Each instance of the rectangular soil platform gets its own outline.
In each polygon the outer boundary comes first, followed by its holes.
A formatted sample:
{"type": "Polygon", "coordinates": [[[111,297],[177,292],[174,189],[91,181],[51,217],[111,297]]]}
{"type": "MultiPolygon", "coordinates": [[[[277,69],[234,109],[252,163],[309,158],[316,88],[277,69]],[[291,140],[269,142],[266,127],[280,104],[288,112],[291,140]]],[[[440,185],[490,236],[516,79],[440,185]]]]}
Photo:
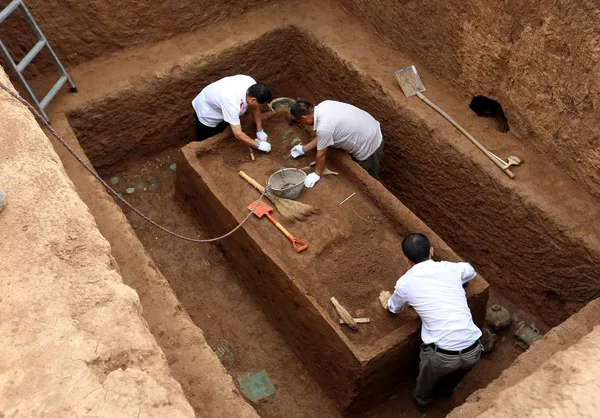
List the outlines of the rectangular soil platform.
{"type": "MultiPolygon", "coordinates": [[[[431,230],[377,181],[372,178],[345,153],[329,150],[327,161],[328,168],[339,172],[340,176],[325,176],[311,189],[305,188],[297,200],[318,207],[321,212],[303,221],[285,225],[292,234],[308,243],[307,251],[296,253],[287,239],[266,219],[251,218],[236,232],[221,242],[226,255],[244,283],[251,290],[273,322],[284,334],[302,360],[347,412],[360,410],[380,400],[417,364],[420,339],[420,320],[411,308],[397,316],[388,314],[381,308],[378,298],[380,290],[392,290],[396,281],[408,268],[402,257],[401,240],[409,232],[422,232],[430,238],[440,260],[460,261],[459,257],[431,230]],[[357,333],[339,324],[339,317],[330,301],[333,295],[355,317],[370,317],[371,323],[360,325],[357,333]],[[354,196],[341,206],[340,202],[355,192],[354,196]]],[[[300,126],[290,125],[286,110],[265,114],[263,123],[273,149],[269,154],[254,150],[256,161],[251,161],[249,148],[234,138],[229,131],[205,141],[188,144],[178,153],[176,194],[192,206],[202,227],[215,236],[228,232],[241,222],[249,213],[247,206],[259,198],[260,193],[237,174],[241,169],[264,186],[272,173],[283,167],[303,168],[315,159],[312,155],[293,160],[288,156],[292,142],[299,138],[306,144],[311,134],[300,126]]],[[[468,300],[477,325],[482,325],[488,296],[488,283],[479,276],[467,286],[468,300]]],[[[281,220],[279,213],[273,210],[274,218],[281,220]]],[[[250,125],[246,132],[254,131],[250,125]]]]}

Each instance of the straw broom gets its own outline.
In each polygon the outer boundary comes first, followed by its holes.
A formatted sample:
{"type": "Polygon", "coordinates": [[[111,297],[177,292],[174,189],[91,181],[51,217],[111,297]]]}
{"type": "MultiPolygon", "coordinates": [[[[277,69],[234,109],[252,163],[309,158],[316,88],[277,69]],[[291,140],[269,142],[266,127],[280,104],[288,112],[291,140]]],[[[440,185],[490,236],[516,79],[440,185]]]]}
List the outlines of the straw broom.
{"type": "MultiPolygon", "coordinates": [[[[266,193],[265,195],[275,206],[278,211],[286,222],[293,222],[296,220],[303,220],[310,215],[319,213],[319,209],[311,205],[276,196],[269,193],[266,193]]],[[[241,170],[238,174],[259,191],[264,194],[264,186],[262,186],[252,178],[242,171],[241,170]]]]}

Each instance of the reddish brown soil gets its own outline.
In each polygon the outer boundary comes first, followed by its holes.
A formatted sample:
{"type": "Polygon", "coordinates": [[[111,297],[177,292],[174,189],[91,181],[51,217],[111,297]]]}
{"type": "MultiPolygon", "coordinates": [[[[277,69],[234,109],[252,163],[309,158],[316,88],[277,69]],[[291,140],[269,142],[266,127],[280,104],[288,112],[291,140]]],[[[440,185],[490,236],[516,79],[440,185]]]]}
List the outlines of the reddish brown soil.
{"type": "MultiPolygon", "coordinates": [[[[300,9],[295,2],[258,0],[194,1],[185,0],[175,3],[144,1],[118,4],[118,14],[113,4],[95,0],[76,2],[29,0],[27,4],[48,38],[68,67],[120,49],[149,44],[186,32],[198,30],[216,21],[225,21],[228,30],[215,30],[214,24],[203,31],[212,35],[212,39],[198,49],[204,52],[222,39],[233,38],[240,33],[287,21],[338,37],[345,48],[356,50],[370,64],[385,62],[400,66],[416,64],[420,71],[426,68],[438,79],[457,88],[454,93],[466,100],[480,93],[496,99],[504,105],[511,124],[525,143],[544,152],[545,156],[559,165],[584,188],[598,196],[600,192],[598,148],[598,97],[594,94],[598,89],[597,17],[599,12],[598,2],[563,0],[559,8],[550,0],[522,4],[515,9],[510,2],[497,4],[478,0],[456,1],[441,5],[435,0],[401,3],[392,0],[309,2],[300,9]],[[362,43],[342,32],[347,27],[353,34],[367,27],[379,35],[368,43],[362,43]],[[412,56],[406,63],[395,59],[389,50],[390,46],[412,56]],[[248,22],[241,21],[248,9],[257,14],[248,22]],[[388,49],[371,57],[367,53],[384,46],[388,49]],[[360,23],[359,30],[349,25],[354,21],[360,23]]],[[[0,29],[0,37],[21,56],[33,42],[30,30],[19,21],[7,20],[0,29]]],[[[49,65],[41,65],[36,58],[32,66],[54,71],[49,65]]],[[[165,52],[151,57],[154,61],[163,60],[165,52]]],[[[430,92],[430,80],[424,79],[426,86],[430,92]]],[[[375,67],[371,74],[377,74],[381,68],[375,67]]]]}
{"type": "MultiPolygon", "coordinates": [[[[125,213],[141,241],[173,288],[181,302],[196,324],[203,330],[206,340],[217,353],[222,353],[225,346],[231,351],[221,356],[222,363],[237,383],[237,375],[266,370],[277,390],[276,394],[254,405],[260,414],[267,417],[294,416],[300,417],[325,416],[336,416],[336,408],[314,381],[282,337],[268,321],[255,301],[240,285],[235,273],[217,246],[209,244],[196,244],[177,239],[158,230],[126,208],[125,213]]],[[[107,180],[118,175],[121,181],[114,188],[124,194],[126,187],[136,187],[133,195],[125,195],[127,200],[162,225],[180,234],[194,238],[207,238],[189,211],[174,200],[175,173],[168,170],[178,150],[169,149],[148,159],[137,160],[102,172],[107,180]],[[159,186],[156,190],[150,190],[149,177],[159,186]],[[144,183],[146,191],[136,189],[144,183]]]]}
{"type": "MultiPolygon", "coordinates": [[[[413,7],[405,7],[392,0],[363,1],[352,0],[340,3],[382,37],[381,41],[410,54],[423,64],[417,68],[427,68],[435,77],[456,88],[456,92],[466,99],[481,94],[496,99],[503,105],[511,127],[523,143],[544,153],[545,158],[552,161],[597,198],[600,194],[600,164],[598,142],[598,86],[597,51],[592,45],[597,42],[597,17],[600,12],[598,2],[564,0],[558,8],[555,2],[548,0],[523,4],[516,10],[511,3],[494,3],[471,0],[441,4],[434,0],[427,0],[413,3],[413,7]]],[[[423,79],[427,88],[429,80],[423,79]]]]}
{"type": "MultiPolygon", "coordinates": [[[[401,239],[395,232],[395,227],[382,213],[375,202],[359,190],[352,180],[342,173],[338,176],[324,176],[313,189],[304,188],[297,200],[318,207],[322,213],[308,217],[307,221],[293,223],[287,227],[292,234],[308,243],[308,249],[301,253],[296,253],[287,239],[266,219],[250,218],[249,227],[257,230],[284,263],[289,265],[302,285],[330,316],[335,323],[340,319],[329,299],[333,296],[355,317],[363,316],[371,318],[371,323],[360,327],[360,332],[353,332],[346,327],[341,327],[345,334],[354,344],[367,345],[388,334],[399,326],[398,319],[383,312],[378,301],[378,293],[384,289],[391,290],[397,278],[405,272],[408,267],[399,254],[401,239]],[[339,202],[356,192],[354,196],[341,206],[339,202]]],[[[220,142],[218,146],[198,156],[201,162],[218,181],[219,189],[233,191],[227,195],[227,204],[237,208],[239,214],[245,215],[249,212],[246,207],[259,197],[259,193],[238,176],[240,169],[264,186],[272,173],[283,167],[303,168],[314,160],[314,156],[306,156],[295,160],[288,157],[293,139],[299,137],[306,143],[311,136],[304,129],[285,123],[285,113],[279,113],[268,122],[267,129],[273,147],[271,153],[266,154],[255,151],[256,161],[252,161],[246,146],[232,138],[220,142]]],[[[273,217],[282,219],[274,210],[273,217]]],[[[329,163],[331,169],[340,170],[329,163]]]]}
{"type": "MultiPolygon", "coordinates": [[[[232,352],[221,357],[221,361],[235,381],[238,375],[266,369],[278,392],[255,406],[261,416],[327,417],[340,416],[337,408],[311,376],[287,344],[283,336],[275,330],[249,292],[239,284],[238,278],[218,247],[213,245],[188,243],[158,231],[129,210],[124,210],[141,241],[168,280],[183,305],[194,321],[204,332],[206,338],[213,349],[226,345],[232,352]]],[[[167,169],[175,159],[176,149],[169,149],[148,159],[137,160],[102,172],[106,180],[115,175],[120,177],[120,182],[114,187],[123,194],[127,187],[136,187],[143,182],[149,187],[148,178],[155,177],[158,185],[157,190],[137,191],[132,195],[125,195],[127,199],[151,218],[174,231],[190,237],[207,238],[188,209],[174,199],[175,174],[167,169]]],[[[506,335],[504,341],[499,341],[493,352],[483,358],[474,371],[466,377],[454,397],[438,400],[427,417],[442,417],[474,391],[485,386],[502,372],[523,350],[514,346],[512,336],[506,335]]],[[[398,394],[362,417],[421,417],[412,405],[411,395],[416,377],[416,369],[405,377],[405,384],[398,388],[398,394]]],[[[490,303],[502,303],[510,309],[515,309],[496,292],[490,292],[490,303]]],[[[528,323],[536,319],[528,317],[528,323]]]]}
{"type": "MultiPolygon", "coordinates": [[[[589,198],[563,176],[560,169],[546,163],[530,149],[521,149],[514,137],[486,133],[481,124],[468,117],[468,99],[459,100],[460,94],[437,81],[425,67],[418,67],[428,89],[428,96],[467,125],[468,130],[507,154],[515,150],[525,153],[526,164],[518,168],[518,179],[508,187],[484,168],[475,149],[472,155],[456,144],[465,139],[453,137],[443,123],[434,123],[436,117],[408,99],[403,98],[391,76],[393,70],[412,63],[415,57],[403,56],[364,32],[355,20],[324,4],[316,12],[282,9],[289,20],[308,32],[314,31],[316,37],[332,50],[317,47],[309,42],[314,38],[295,39],[295,45],[308,45],[307,51],[300,50],[303,61],[298,64],[298,73],[310,74],[303,89],[319,98],[335,98],[364,104],[370,112],[380,114],[389,146],[383,172],[386,185],[464,256],[480,266],[491,282],[515,300],[523,301],[522,307],[543,313],[549,322],[558,323],[596,294],[590,291],[597,276],[593,268],[598,259],[594,240],[597,235],[590,217],[581,215],[592,212],[589,198]],[[332,61],[328,55],[335,55],[359,73],[347,73],[347,68],[332,61]],[[565,221],[565,213],[582,222],[579,226],[565,221]],[[315,53],[308,58],[308,49],[315,53]]],[[[163,83],[172,85],[172,77],[164,77],[166,69],[191,60],[173,55],[167,60],[160,52],[173,51],[180,52],[181,38],[157,46],[160,50],[128,52],[100,63],[91,63],[80,71],[84,93],[74,98],[80,104],[90,97],[106,97],[126,86],[141,94],[133,98],[139,104],[152,91],[159,91],[160,103],[173,103],[154,83],[147,89],[148,78],[163,78],[163,83]]],[[[112,125],[113,116],[91,123],[104,130],[113,126],[117,133],[137,122],[148,127],[150,121],[159,121],[164,132],[173,130],[164,124],[181,121],[154,107],[159,100],[149,100],[150,111],[122,111],[113,101],[108,104],[124,117],[112,125]]],[[[210,38],[227,34],[229,45],[245,42],[249,39],[233,33],[226,25],[209,30],[210,38]]],[[[539,102],[525,106],[507,106],[509,119],[526,108],[537,117],[539,102]]],[[[191,45],[208,55],[220,50],[207,40],[191,45]]],[[[551,112],[543,111],[547,119],[561,126],[565,117],[579,123],[569,112],[562,112],[561,118],[554,118],[551,112]]],[[[496,361],[480,366],[484,378],[501,363],[496,361]]],[[[260,54],[262,68],[273,67],[264,65],[264,54],[276,49],[279,54],[284,48],[271,45],[260,54]]],[[[410,402],[407,396],[392,411],[410,410],[410,402]]],[[[549,146],[551,155],[556,155],[559,163],[579,161],[554,152],[549,146]]],[[[539,101],[536,94],[517,94],[521,101],[539,101]]],[[[177,101],[185,111],[189,111],[187,96],[177,101]]],[[[472,72],[464,71],[464,79],[468,84],[474,79],[472,72]]],[[[437,76],[447,69],[445,62],[440,61],[441,71],[432,68],[437,76]]],[[[489,71],[483,71],[479,86],[484,86],[489,71]]],[[[578,147],[580,141],[563,141],[566,146],[578,147]]],[[[539,79],[526,70],[525,75],[535,83],[539,79]]],[[[374,14],[400,22],[392,14],[374,14]]],[[[550,19],[541,26],[544,30],[555,23],[550,19]]],[[[90,115],[98,117],[100,108],[90,109],[90,115]]],[[[217,76],[220,70],[212,67],[207,72],[217,76]]],[[[550,144],[562,146],[557,135],[550,144]]],[[[186,95],[196,94],[195,85],[186,95]]],[[[526,49],[521,56],[533,56],[526,49]]],[[[187,54],[196,57],[193,47],[187,54]]],[[[264,25],[256,33],[273,26],[264,25]]],[[[531,46],[542,43],[525,41],[531,46]]],[[[72,104],[59,109],[75,108],[72,104]]],[[[259,55],[246,52],[247,57],[259,55]]],[[[568,127],[559,134],[571,131],[568,127]]],[[[546,131],[556,132],[552,126],[546,131]]],[[[277,69],[289,68],[282,64],[277,69]]],[[[590,147],[579,147],[584,152],[590,147]]],[[[469,376],[464,387],[469,387],[469,376]]]]}
{"type": "MultiPolygon", "coordinates": [[[[598,295],[598,280],[595,266],[600,258],[597,223],[598,203],[580,190],[554,167],[530,149],[525,149],[514,137],[486,128],[489,121],[477,117],[468,107],[469,101],[457,100],[455,93],[435,80],[425,67],[419,70],[427,85],[428,97],[447,111],[494,151],[504,156],[515,153],[527,161],[516,169],[517,180],[509,180],[481,153],[441,117],[420,101],[404,97],[391,75],[399,62],[410,64],[412,59],[389,49],[346,19],[307,15],[300,26],[305,31],[287,27],[266,33],[258,39],[240,38],[244,43],[233,48],[221,46],[221,53],[196,62],[189,60],[186,65],[171,67],[141,59],[149,53],[156,55],[174,45],[166,43],[150,51],[136,51],[133,61],[142,68],[146,65],[157,67],[158,77],[130,75],[130,65],[122,68],[130,83],[123,83],[118,91],[110,94],[109,86],[121,82],[117,77],[101,79],[106,94],[87,92],[97,100],[80,106],[70,114],[73,126],[88,155],[97,167],[145,153],[150,155],[193,135],[189,102],[198,91],[198,86],[235,68],[272,83],[277,95],[302,96],[318,100],[339,99],[358,105],[381,120],[386,146],[380,176],[381,182],[460,254],[472,261],[491,283],[517,302],[523,301],[549,325],[558,324],[598,295]],[[282,40],[290,41],[296,48],[286,55],[282,40]],[[336,22],[328,29],[329,18],[336,22]]],[[[203,43],[184,38],[183,56],[192,55],[203,43]]],[[[90,77],[100,68],[91,68],[85,74],[90,77]]]]}
{"type": "MultiPolygon", "coordinates": [[[[180,1],[176,3],[158,2],[150,0],[143,0],[130,4],[124,3],[114,4],[94,0],[83,3],[69,3],[59,0],[28,0],[27,6],[64,65],[69,67],[123,48],[151,44],[174,35],[197,30],[216,21],[226,19],[230,16],[238,16],[244,12],[272,3],[272,0],[231,0],[215,2],[208,0],[180,1]]],[[[0,26],[0,35],[15,58],[22,58],[35,43],[37,39],[21,12],[17,10],[0,26]]],[[[27,69],[27,74],[37,74],[41,71],[48,73],[55,73],[55,66],[49,57],[38,56],[27,69]]],[[[10,1],[0,1],[0,9],[4,8],[10,1]]]]}
{"type": "MultiPolygon", "coordinates": [[[[414,311],[409,310],[399,317],[388,314],[380,306],[378,295],[382,289],[392,289],[396,280],[406,269],[399,252],[402,236],[414,231],[428,234],[442,259],[459,260],[458,256],[412,213],[344,153],[330,151],[327,164],[341,175],[324,177],[313,189],[304,188],[298,199],[321,209],[321,213],[289,226],[295,235],[309,242],[309,250],[297,254],[276,228],[262,220],[251,218],[240,231],[223,240],[223,247],[247,286],[262,303],[271,320],[282,332],[322,385],[330,391],[345,411],[363,410],[391,393],[403,374],[414,365],[418,353],[420,324],[414,311]],[[368,316],[372,321],[355,332],[338,323],[339,316],[329,301],[333,295],[355,316],[368,316]],[[339,204],[349,196],[353,196],[343,205],[339,204]]],[[[252,202],[260,194],[238,176],[237,171],[241,169],[264,185],[271,174],[283,166],[304,167],[310,160],[308,156],[300,160],[288,160],[287,156],[295,134],[307,141],[309,134],[289,127],[285,111],[263,116],[263,125],[272,138],[273,152],[257,156],[257,161],[251,161],[247,147],[226,133],[205,142],[187,145],[178,156],[177,195],[191,203],[203,226],[218,235],[232,229],[247,216],[246,202],[252,202]]],[[[469,285],[467,294],[476,321],[483,321],[489,287],[482,276],[469,285]]]]}

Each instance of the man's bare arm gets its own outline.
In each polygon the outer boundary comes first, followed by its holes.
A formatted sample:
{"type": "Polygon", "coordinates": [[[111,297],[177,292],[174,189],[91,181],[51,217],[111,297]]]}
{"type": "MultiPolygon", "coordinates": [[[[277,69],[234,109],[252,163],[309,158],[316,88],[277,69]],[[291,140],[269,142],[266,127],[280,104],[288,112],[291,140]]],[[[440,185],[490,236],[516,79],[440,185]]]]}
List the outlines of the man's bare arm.
{"type": "Polygon", "coordinates": [[[257,132],[263,130],[262,125],[261,112],[260,108],[256,108],[252,110],[253,112],[253,116],[255,121],[256,129],[257,132]]]}
{"type": "Polygon", "coordinates": [[[308,143],[309,144],[303,145],[304,152],[307,153],[312,150],[316,148],[318,141],[318,136],[314,138],[308,143]]]}
{"type": "Polygon", "coordinates": [[[241,128],[241,125],[231,125],[232,130],[235,137],[242,142],[249,146],[253,148],[258,148],[257,143],[257,141],[253,139],[244,133],[241,128]]]}
{"type": "Polygon", "coordinates": [[[314,172],[318,175],[321,176],[326,164],[326,156],[327,148],[323,148],[325,149],[319,150],[317,151],[316,158],[316,163],[314,172]]]}

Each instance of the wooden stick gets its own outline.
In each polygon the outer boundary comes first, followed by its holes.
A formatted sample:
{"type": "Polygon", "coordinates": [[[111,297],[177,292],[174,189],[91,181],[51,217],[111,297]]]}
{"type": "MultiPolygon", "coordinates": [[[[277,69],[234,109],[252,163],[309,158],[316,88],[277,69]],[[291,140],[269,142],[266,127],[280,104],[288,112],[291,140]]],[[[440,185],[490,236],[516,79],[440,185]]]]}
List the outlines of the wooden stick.
{"type": "Polygon", "coordinates": [[[447,120],[478,148],[496,165],[508,176],[512,179],[516,176],[505,166],[494,158],[493,154],[471,135],[467,131],[445,112],[440,108],[432,102],[421,93],[417,91],[417,96],[422,100],[428,105],[435,110],[447,120]]]}
{"type": "Polygon", "coordinates": [[[341,202],[340,203],[339,205],[342,205],[344,203],[356,194],[356,192],[353,193],[341,202]]]}
{"type": "Polygon", "coordinates": [[[340,317],[348,327],[355,331],[358,331],[358,328],[353,318],[343,306],[339,303],[335,297],[331,297],[331,301],[340,317]]]}
{"type": "MultiPolygon", "coordinates": [[[[358,324],[370,323],[371,321],[369,317],[361,317],[359,318],[353,318],[353,319],[357,325],[358,324]]],[[[339,323],[341,324],[345,324],[344,320],[343,319],[339,319],[339,323]]]]}

